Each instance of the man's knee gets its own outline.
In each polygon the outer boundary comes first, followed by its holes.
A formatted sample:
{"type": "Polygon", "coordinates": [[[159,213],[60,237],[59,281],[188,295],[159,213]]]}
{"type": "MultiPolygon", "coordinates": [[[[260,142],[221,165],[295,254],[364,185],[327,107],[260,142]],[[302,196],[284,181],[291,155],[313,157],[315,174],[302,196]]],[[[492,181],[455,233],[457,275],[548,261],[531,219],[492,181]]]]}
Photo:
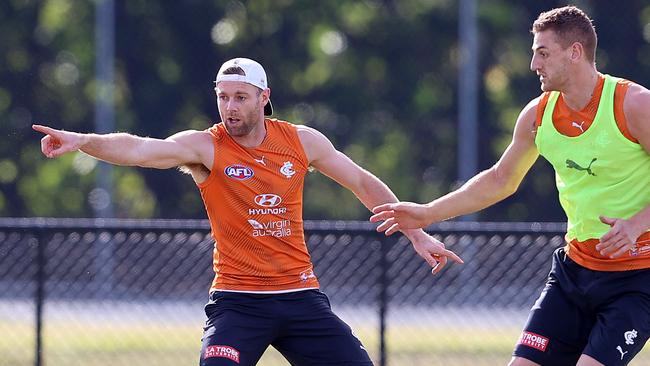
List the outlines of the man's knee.
{"type": "Polygon", "coordinates": [[[577,366],[604,366],[604,364],[598,361],[592,357],[585,354],[582,354],[576,365],[577,366]]]}
{"type": "Polygon", "coordinates": [[[508,365],[509,366],[540,366],[540,365],[534,362],[524,358],[520,357],[513,357],[508,365]]]}

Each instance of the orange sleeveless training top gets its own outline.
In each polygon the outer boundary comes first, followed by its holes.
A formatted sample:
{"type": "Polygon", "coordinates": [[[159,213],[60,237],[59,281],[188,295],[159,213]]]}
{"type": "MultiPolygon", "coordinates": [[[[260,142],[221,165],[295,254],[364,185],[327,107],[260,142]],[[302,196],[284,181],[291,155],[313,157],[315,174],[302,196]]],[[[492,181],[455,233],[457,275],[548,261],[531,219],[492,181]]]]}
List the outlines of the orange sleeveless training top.
{"type": "Polygon", "coordinates": [[[213,258],[214,279],[210,291],[218,290],[248,292],[286,292],[319,287],[304,239],[302,213],[302,199],[304,180],[309,164],[294,125],[287,122],[274,119],[265,119],[266,136],[261,145],[255,148],[247,148],[240,145],[228,134],[222,122],[207,130],[213,135],[214,151],[214,164],[207,179],[198,185],[205,205],[215,243],[213,258]]]}
{"type": "MultiPolygon", "coordinates": [[[[595,238],[580,242],[572,239],[566,246],[566,251],[570,258],[582,266],[595,270],[606,271],[620,271],[646,268],[650,268],[650,258],[648,254],[650,250],[650,232],[645,232],[637,240],[637,250],[632,257],[628,256],[612,259],[603,257],[594,247],[600,242],[595,238]]],[[[574,137],[584,133],[592,124],[599,106],[605,78],[603,74],[599,74],[599,80],[587,105],[580,111],[574,111],[566,104],[560,93],[552,117],[555,129],[564,135],[574,137]]],[[[639,142],[629,132],[623,108],[624,99],[631,82],[622,78],[616,85],[614,97],[614,116],[618,127],[624,137],[635,143],[639,142]]],[[[536,126],[541,126],[542,118],[551,92],[544,92],[540,98],[536,112],[536,126]]]]}

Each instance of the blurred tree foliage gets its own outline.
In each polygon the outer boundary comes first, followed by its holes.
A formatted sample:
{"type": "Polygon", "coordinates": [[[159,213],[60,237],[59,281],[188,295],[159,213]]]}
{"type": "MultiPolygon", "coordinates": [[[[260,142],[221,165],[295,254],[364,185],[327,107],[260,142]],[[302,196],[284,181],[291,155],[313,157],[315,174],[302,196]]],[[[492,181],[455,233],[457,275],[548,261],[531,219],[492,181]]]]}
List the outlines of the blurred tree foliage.
{"type": "MultiPolygon", "coordinates": [[[[314,126],[330,137],[337,147],[387,182],[402,200],[427,201],[456,187],[457,119],[458,3],[450,0],[356,0],[325,1],[287,0],[214,1],[190,0],[174,2],[116,1],[116,130],[162,138],[183,129],[204,129],[219,120],[213,92],[215,72],[224,60],[241,55],[258,60],[267,68],[277,118],[314,126]]],[[[39,135],[29,128],[33,121],[61,128],[89,132],[94,130],[94,7],[96,2],[77,0],[7,0],[0,3],[0,129],[4,138],[0,148],[0,215],[75,217],[94,215],[88,200],[93,188],[97,162],[81,153],[50,161],[39,154],[39,135]]],[[[566,2],[477,0],[480,44],[480,169],[491,167],[509,142],[514,122],[521,108],[540,93],[537,77],[529,70],[531,37],[529,27],[540,12],[566,2]]],[[[575,1],[593,17],[599,34],[598,63],[600,70],[650,86],[650,5],[645,1],[608,2],[575,1]]],[[[205,218],[199,195],[190,178],[174,170],[165,171],[119,167],[114,169],[116,216],[123,217],[205,218]]],[[[479,214],[480,220],[563,220],[550,167],[541,158],[515,196],[479,214]]],[[[369,213],[352,195],[317,172],[307,177],[305,218],[366,219],[369,213]]]]}

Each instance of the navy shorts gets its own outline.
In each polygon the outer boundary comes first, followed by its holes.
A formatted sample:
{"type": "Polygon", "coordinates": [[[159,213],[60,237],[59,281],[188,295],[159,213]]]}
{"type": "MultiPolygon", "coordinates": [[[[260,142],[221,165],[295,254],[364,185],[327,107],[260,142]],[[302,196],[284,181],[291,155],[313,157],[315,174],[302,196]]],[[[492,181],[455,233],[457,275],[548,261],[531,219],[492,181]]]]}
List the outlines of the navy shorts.
{"type": "Polygon", "coordinates": [[[542,365],[554,366],[575,365],[581,354],[585,354],[608,366],[626,365],[643,347],[650,335],[650,269],[633,270],[616,272],[594,271],[578,265],[566,255],[563,247],[554,251],[552,267],[545,287],[531,310],[527,323],[514,351],[513,355],[527,359],[542,365]]]}
{"type": "Polygon", "coordinates": [[[373,365],[362,343],[353,335],[350,327],[332,312],[328,297],[318,290],[306,290],[296,292],[277,294],[260,294],[225,292],[213,292],[205,309],[208,318],[203,334],[200,366],[229,365],[250,366],[255,365],[269,345],[273,346],[293,365],[373,365]]]}

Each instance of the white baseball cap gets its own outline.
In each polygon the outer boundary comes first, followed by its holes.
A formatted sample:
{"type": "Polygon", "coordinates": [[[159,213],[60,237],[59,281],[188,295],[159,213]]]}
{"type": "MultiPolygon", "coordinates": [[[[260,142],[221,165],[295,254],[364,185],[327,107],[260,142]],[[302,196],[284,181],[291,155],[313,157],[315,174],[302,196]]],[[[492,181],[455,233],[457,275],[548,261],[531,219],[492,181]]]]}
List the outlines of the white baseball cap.
{"type": "MultiPolygon", "coordinates": [[[[268,88],[267,76],[262,65],[255,61],[247,58],[234,58],[223,63],[216,76],[215,84],[216,84],[222,81],[235,81],[247,83],[263,90],[268,88]],[[244,75],[235,73],[233,74],[223,74],[226,69],[237,67],[243,71],[244,75]]],[[[273,114],[273,110],[272,105],[270,99],[264,108],[264,114],[268,116],[273,114]]]]}

